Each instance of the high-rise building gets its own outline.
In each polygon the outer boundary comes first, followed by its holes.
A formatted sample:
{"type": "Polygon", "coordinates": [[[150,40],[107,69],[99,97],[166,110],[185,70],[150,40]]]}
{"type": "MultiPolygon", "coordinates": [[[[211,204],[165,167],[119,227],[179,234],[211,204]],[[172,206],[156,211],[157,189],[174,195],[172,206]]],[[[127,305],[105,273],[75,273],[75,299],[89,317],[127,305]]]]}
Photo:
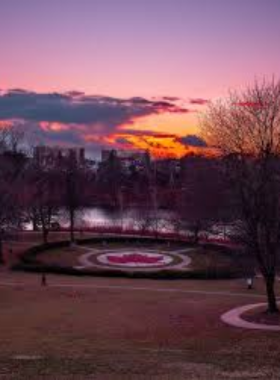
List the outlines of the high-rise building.
{"type": "Polygon", "coordinates": [[[149,167],[150,163],[150,155],[148,151],[126,150],[114,150],[116,149],[111,150],[105,149],[107,150],[102,150],[101,154],[101,158],[102,162],[103,163],[107,162],[112,156],[118,159],[118,160],[123,168],[123,169],[127,169],[131,167],[131,166],[135,167],[136,170],[140,170],[149,167]]]}
{"type": "Polygon", "coordinates": [[[40,165],[48,167],[58,165],[66,159],[70,158],[75,159],[77,163],[81,164],[85,164],[85,148],[74,148],[55,146],[36,146],[34,150],[34,158],[40,165]]]}

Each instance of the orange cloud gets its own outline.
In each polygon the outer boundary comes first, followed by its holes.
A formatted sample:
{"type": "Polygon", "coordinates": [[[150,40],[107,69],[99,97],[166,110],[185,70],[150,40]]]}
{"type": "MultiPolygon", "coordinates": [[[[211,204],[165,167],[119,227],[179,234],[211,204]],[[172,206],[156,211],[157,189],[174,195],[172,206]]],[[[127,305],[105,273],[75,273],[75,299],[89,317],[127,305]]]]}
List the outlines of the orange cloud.
{"type": "Polygon", "coordinates": [[[39,123],[39,124],[42,129],[46,131],[53,131],[55,132],[69,130],[69,125],[63,124],[64,123],[54,122],[43,122],[45,121],[39,123]]]}
{"type": "Polygon", "coordinates": [[[106,142],[112,144],[112,146],[121,148],[125,149],[129,149],[148,150],[154,158],[180,158],[186,155],[191,154],[195,154],[212,155],[211,148],[203,148],[190,146],[183,144],[180,140],[179,136],[173,135],[148,134],[142,133],[144,134],[118,134],[107,137],[106,142]]]}

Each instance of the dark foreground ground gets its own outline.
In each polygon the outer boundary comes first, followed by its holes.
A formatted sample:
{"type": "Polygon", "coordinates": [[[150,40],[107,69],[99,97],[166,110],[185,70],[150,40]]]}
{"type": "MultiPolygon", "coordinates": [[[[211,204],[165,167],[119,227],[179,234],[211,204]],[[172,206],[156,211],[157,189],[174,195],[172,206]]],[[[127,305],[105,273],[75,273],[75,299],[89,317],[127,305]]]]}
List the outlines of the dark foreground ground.
{"type": "Polygon", "coordinates": [[[231,308],[250,303],[260,302],[264,299],[262,281],[258,280],[253,291],[246,290],[244,281],[201,281],[181,280],[171,281],[100,278],[81,278],[57,276],[47,276],[48,286],[44,288],[40,286],[40,276],[35,274],[12,273],[2,269],[0,275],[0,379],[70,379],[111,379],[116,380],[136,379],[174,380],[189,379],[280,379],[280,333],[244,330],[224,325],[220,320],[220,315],[231,308]]]}

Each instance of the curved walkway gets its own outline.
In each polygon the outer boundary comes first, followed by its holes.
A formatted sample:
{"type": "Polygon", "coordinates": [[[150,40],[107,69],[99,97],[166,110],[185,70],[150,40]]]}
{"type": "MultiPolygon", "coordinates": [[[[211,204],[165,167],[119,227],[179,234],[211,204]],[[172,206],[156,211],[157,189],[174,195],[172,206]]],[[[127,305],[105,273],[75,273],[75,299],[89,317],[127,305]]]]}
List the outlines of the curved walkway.
{"type": "MultiPolygon", "coordinates": [[[[116,283],[115,285],[111,285],[95,283],[81,283],[77,281],[71,282],[61,282],[61,278],[54,275],[52,275],[51,279],[48,278],[48,283],[46,288],[58,288],[81,289],[94,290],[98,289],[103,290],[121,291],[136,292],[148,291],[148,292],[171,293],[186,294],[206,296],[236,297],[249,298],[264,299],[267,297],[263,294],[249,294],[237,292],[210,290],[182,289],[174,287],[167,286],[161,287],[156,287],[151,285],[147,286],[142,286],[136,285],[134,286],[120,285],[116,283]]],[[[0,279],[0,287],[19,287],[34,288],[34,282],[20,281],[14,279],[13,276],[9,276],[4,279],[0,279]]],[[[41,288],[40,280],[36,284],[36,286],[41,288]]],[[[30,279],[35,276],[30,275],[30,279]]]]}
{"type": "Polygon", "coordinates": [[[266,305],[266,303],[256,303],[258,304],[243,305],[245,306],[238,307],[231,310],[225,313],[221,316],[221,320],[225,323],[231,326],[248,329],[255,330],[276,331],[280,331],[280,325],[270,325],[258,323],[251,322],[247,321],[242,318],[242,314],[250,310],[266,305]]]}

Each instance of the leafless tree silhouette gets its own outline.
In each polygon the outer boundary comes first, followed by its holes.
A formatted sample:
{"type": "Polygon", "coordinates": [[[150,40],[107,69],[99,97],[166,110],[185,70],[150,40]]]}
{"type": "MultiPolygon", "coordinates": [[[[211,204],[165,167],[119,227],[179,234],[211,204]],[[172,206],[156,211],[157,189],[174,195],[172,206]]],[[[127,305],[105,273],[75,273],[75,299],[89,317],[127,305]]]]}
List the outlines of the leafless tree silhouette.
{"type": "Polygon", "coordinates": [[[0,131],[0,262],[2,262],[2,242],[5,234],[13,227],[17,227],[21,221],[21,205],[20,198],[21,194],[19,190],[21,186],[26,159],[25,155],[20,151],[19,147],[23,138],[23,134],[19,131],[13,128],[1,128],[0,131]]]}
{"type": "Polygon", "coordinates": [[[280,82],[274,80],[258,82],[241,93],[231,93],[226,100],[210,104],[202,123],[202,131],[209,144],[219,149],[224,156],[225,172],[232,185],[233,195],[236,199],[236,210],[240,211],[237,217],[239,221],[238,235],[247,251],[255,257],[266,284],[269,312],[278,312],[274,288],[280,243],[280,82]]]}

